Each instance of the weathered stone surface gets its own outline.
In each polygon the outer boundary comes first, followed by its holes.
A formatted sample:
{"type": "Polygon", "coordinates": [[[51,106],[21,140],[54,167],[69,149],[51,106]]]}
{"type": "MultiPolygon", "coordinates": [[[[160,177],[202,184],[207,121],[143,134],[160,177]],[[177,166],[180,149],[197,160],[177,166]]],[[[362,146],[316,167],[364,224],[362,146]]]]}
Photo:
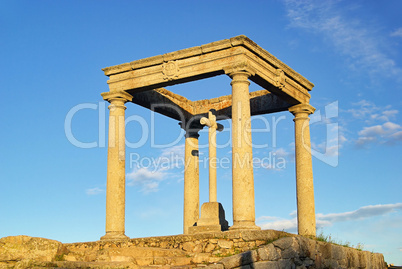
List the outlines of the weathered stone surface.
{"type": "Polygon", "coordinates": [[[284,259],[286,260],[279,260],[278,263],[279,268],[284,269],[293,269],[293,267],[295,267],[290,260],[284,259]]]}
{"type": "Polygon", "coordinates": [[[40,261],[52,261],[60,250],[62,249],[62,243],[58,241],[35,237],[25,236],[11,236],[9,237],[5,237],[0,239],[0,261],[15,261],[28,260],[30,259],[40,261]]]}
{"type": "MultiPolygon", "coordinates": [[[[290,259],[294,258],[299,257],[300,253],[299,246],[295,238],[291,238],[292,240],[292,241],[291,245],[287,248],[282,250],[281,254],[281,258],[284,259],[290,259]]],[[[285,243],[284,245],[286,245],[285,243]]]]}
{"type": "Polygon", "coordinates": [[[223,264],[225,268],[233,268],[249,264],[253,262],[256,262],[258,256],[257,251],[253,250],[255,251],[249,251],[239,254],[229,257],[223,259],[219,262],[223,264]]]}
{"type": "Polygon", "coordinates": [[[52,240],[46,240],[51,245],[55,242],[54,249],[52,258],[43,258],[43,253],[46,249],[45,244],[38,244],[44,240],[39,238],[35,248],[24,247],[31,250],[30,256],[21,255],[18,251],[12,251],[14,256],[7,256],[8,252],[4,251],[6,244],[9,249],[19,250],[21,247],[10,248],[10,242],[25,244],[31,237],[0,238],[0,268],[37,268],[48,267],[75,268],[136,268],[140,267],[147,268],[179,268],[204,267],[209,264],[208,268],[228,269],[233,268],[300,268],[386,268],[382,255],[317,241],[299,236],[279,239],[269,244],[261,246],[254,250],[249,250],[257,246],[259,240],[256,234],[266,237],[263,231],[256,233],[247,233],[249,238],[254,235],[254,240],[245,241],[240,231],[234,232],[226,232],[185,236],[172,236],[134,239],[127,241],[102,241],[82,243],[64,244],[52,240]],[[249,251],[234,255],[240,250],[235,248],[235,243],[244,243],[244,249],[249,251]],[[24,259],[27,257],[40,257],[29,259],[24,259]],[[198,252],[201,247],[204,252],[198,252]],[[229,257],[221,258],[228,255],[229,257]]]}
{"type": "Polygon", "coordinates": [[[216,245],[212,243],[208,243],[205,248],[204,251],[205,252],[210,252],[214,250],[216,246],[216,245]]]}
{"type": "Polygon", "coordinates": [[[190,252],[192,252],[195,247],[195,244],[192,242],[186,242],[185,244],[184,242],[182,249],[183,247],[183,250],[190,252]]]}
{"type": "Polygon", "coordinates": [[[333,259],[337,260],[341,260],[346,258],[346,253],[343,249],[343,247],[336,245],[332,245],[332,254],[331,254],[333,259]]]}
{"type": "Polygon", "coordinates": [[[284,237],[286,238],[282,238],[274,242],[273,241],[274,246],[280,248],[282,250],[284,250],[292,246],[293,242],[294,242],[292,237],[284,237]]]}
{"type": "Polygon", "coordinates": [[[260,261],[262,262],[258,262],[253,265],[254,269],[281,269],[278,263],[274,261],[260,261]]]}
{"type": "Polygon", "coordinates": [[[258,251],[259,256],[261,260],[264,260],[275,261],[281,258],[280,254],[278,252],[275,248],[273,244],[271,244],[273,243],[269,244],[259,248],[258,251]]]}
{"type": "Polygon", "coordinates": [[[224,265],[222,264],[213,264],[209,265],[203,268],[208,269],[224,269],[224,265]]]}
{"type": "Polygon", "coordinates": [[[222,248],[229,249],[233,247],[233,241],[228,240],[224,240],[220,239],[222,240],[218,240],[218,246],[222,248]]]}

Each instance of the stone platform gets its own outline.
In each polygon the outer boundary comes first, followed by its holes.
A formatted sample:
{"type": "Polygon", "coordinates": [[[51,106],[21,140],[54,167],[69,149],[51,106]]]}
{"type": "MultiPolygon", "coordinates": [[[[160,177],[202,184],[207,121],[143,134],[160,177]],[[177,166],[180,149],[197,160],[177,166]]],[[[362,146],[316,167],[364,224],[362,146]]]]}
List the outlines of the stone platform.
{"type": "Polygon", "coordinates": [[[197,267],[218,268],[222,269],[242,267],[249,268],[386,268],[383,255],[344,247],[274,230],[265,230],[261,231],[232,231],[198,234],[141,238],[118,241],[101,241],[63,244],[53,240],[23,236],[7,237],[0,239],[0,268],[193,268],[197,267]]]}

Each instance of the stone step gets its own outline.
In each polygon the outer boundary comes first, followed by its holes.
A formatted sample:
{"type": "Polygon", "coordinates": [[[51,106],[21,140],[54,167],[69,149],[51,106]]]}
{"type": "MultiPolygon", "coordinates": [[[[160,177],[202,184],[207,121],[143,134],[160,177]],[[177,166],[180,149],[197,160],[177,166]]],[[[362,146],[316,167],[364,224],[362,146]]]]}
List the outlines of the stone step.
{"type": "Polygon", "coordinates": [[[64,269],[83,268],[106,269],[113,269],[117,268],[122,269],[182,269],[199,268],[206,267],[205,263],[196,265],[194,264],[190,265],[186,264],[172,264],[158,265],[154,264],[150,265],[138,265],[133,262],[90,262],[74,261],[76,262],[68,261],[58,261],[56,262],[37,262],[29,264],[20,264],[19,268],[33,268],[37,269],[42,268],[47,268],[47,269],[51,268],[64,269]]]}

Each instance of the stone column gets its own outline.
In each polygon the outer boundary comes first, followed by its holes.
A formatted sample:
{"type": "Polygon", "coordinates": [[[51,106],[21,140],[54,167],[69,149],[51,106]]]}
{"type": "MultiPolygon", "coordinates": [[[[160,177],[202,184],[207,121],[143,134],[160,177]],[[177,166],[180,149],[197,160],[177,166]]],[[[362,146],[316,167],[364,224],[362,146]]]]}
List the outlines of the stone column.
{"type": "Polygon", "coordinates": [[[316,110],[311,105],[307,104],[299,104],[288,109],[294,115],[295,129],[295,151],[296,173],[297,205],[298,231],[298,235],[311,236],[316,236],[316,223],[315,214],[314,191],[312,166],[311,147],[310,141],[309,118],[308,116],[316,110]]]}
{"type": "Polygon", "coordinates": [[[108,151],[107,168],[107,179],[106,202],[106,234],[100,240],[129,239],[125,234],[125,108],[126,110],[125,103],[132,100],[132,96],[124,91],[120,92],[109,92],[101,94],[104,99],[110,102],[109,127],[108,151]]]}
{"type": "Polygon", "coordinates": [[[186,134],[185,135],[185,148],[184,189],[184,204],[183,227],[183,233],[188,235],[189,231],[189,227],[192,227],[198,221],[199,217],[199,162],[198,145],[199,129],[193,129],[189,127],[185,127],[186,134]]]}
{"type": "Polygon", "coordinates": [[[251,122],[249,92],[249,84],[248,77],[252,74],[245,71],[236,71],[228,73],[232,80],[231,84],[232,88],[232,165],[233,217],[233,225],[229,229],[260,229],[255,224],[255,208],[254,185],[252,157],[251,122]]]}

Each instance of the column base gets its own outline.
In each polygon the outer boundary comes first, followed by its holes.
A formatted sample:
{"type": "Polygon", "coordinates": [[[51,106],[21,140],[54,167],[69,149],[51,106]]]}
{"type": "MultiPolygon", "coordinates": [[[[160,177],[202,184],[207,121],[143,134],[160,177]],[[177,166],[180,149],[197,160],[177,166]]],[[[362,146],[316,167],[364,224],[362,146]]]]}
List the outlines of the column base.
{"type": "Polygon", "coordinates": [[[106,232],[106,234],[99,239],[102,240],[126,240],[131,239],[123,233],[119,232],[106,232]]]}
{"type": "Polygon", "coordinates": [[[240,221],[236,222],[235,221],[234,225],[229,228],[229,230],[260,230],[262,229],[258,226],[254,224],[256,223],[252,221],[240,221]]]}

